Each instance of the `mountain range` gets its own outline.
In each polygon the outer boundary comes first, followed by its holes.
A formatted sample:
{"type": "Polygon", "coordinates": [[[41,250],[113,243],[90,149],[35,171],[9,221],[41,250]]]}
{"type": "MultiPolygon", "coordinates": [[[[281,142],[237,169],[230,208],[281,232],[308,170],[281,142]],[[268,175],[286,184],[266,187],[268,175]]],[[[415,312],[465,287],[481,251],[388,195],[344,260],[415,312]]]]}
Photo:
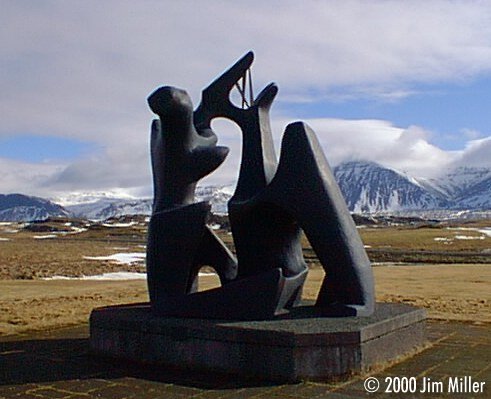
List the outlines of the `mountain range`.
{"type": "Polygon", "coordinates": [[[0,194],[0,221],[21,221],[42,220],[51,217],[65,217],[70,216],[70,212],[61,206],[51,201],[42,198],[27,196],[20,194],[10,194],[4,195],[0,194]]]}
{"type": "MultiPolygon", "coordinates": [[[[491,168],[459,167],[438,178],[429,179],[417,178],[400,171],[371,162],[361,161],[349,161],[336,166],[333,171],[350,211],[354,213],[383,213],[420,212],[427,215],[436,214],[443,216],[451,214],[460,214],[464,211],[491,211],[491,168]]],[[[105,195],[74,195],[68,201],[66,197],[49,200],[17,194],[0,195],[0,221],[24,221],[44,219],[50,216],[72,216],[98,220],[121,215],[150,214],[152,205],[151,199],[116,198],[105,195]]],[[[227,214],[227,201],[232,197],[234,186],[199,186],[196,192],[196,201],[210,201],[214,214],[227,214]]]]}
{"type": "Polygon", "coordinates": [[[491,210],[491,168],[481,168],[459,167],[438,178],[428,179],[412,177],[406,173],[371,162],[359,161],[354,161],[341,164],[332,169],[350,210],[355,213],[366,213],[429,210],[491,210]]]}

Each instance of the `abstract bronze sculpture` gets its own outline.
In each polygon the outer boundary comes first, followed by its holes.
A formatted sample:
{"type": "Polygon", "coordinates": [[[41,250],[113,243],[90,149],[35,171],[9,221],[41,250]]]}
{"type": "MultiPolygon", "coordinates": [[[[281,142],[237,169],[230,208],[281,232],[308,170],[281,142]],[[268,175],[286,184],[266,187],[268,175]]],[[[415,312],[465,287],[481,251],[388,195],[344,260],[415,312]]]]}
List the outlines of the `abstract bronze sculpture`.
{"type": "Polygon", "coordinates": [[[231,90],[248,72],[253,60],[253,53],[248,53],[202,92],[202,102],[194,112],[190,98],[185,91],[170,87],[158,88],[148,99],[151,110],[160,117],[152,123],[151,151],[154,182],[154,206],[149,228],[147,251],[148,284],[152,309],[155,314],[181,317],[248,320],[272,318],[299,304],[302,289],[308,270],[302,255],[301,235],[304,231],[325,270],[326,275],[315,305],[322,316],[369,316],[374,310],[373,276],[369,260],[350,214],[315,135],[308,126],[300,122],[289,124],[284,134],[279,163],[275,155],[269,119],[269,110],[278,90],[276,84],[270,84],[245,108],[236,107],[229,99],[231,90]],[[236,249],[237,259],[205,223],[211,206],[206,202],[194,203],[194,191],[198,181],[221,165],[228,153],[228,148],[216,146],[217,138],[209,124],[217,116],[235,121],[242,131],[243,145],[240,172],[236,190],[228,205],[231,228],[236,249]],[[198,270],[205,265],[216,268],[222,287],[197,293],[198,270]]]}

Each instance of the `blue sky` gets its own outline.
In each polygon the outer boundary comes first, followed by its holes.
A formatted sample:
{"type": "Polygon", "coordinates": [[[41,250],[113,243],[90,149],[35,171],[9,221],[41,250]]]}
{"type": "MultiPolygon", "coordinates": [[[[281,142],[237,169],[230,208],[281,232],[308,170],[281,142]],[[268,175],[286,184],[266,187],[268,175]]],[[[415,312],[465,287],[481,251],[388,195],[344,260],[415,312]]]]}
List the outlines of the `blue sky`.
{"type": "MultiPolygon", "coordinates": [[[[332,165],[352,158],[370,160],[420,176],[433,177],[460,165],[489,167],[491,148],[491,114],[488,109],[491,81],[491,3],[484,1],[309,1],[229,2],[218,0],[180,2],[145,0],[137,2],[127,0],[87,1],[0,1],[0,86],[2,90],[0,101],[0,191],[55,196],[73,192],[115,192],[138,196],[150,195],[151,189],[148,144],[148,127],[153,116],[146,105],[146,96],[160,85],[172,85],[187,89],[197,105],[202,89],[246,51],[255,51],[253,75],[256,94],[270,81],[278,82],[280,91],[272,110],[272,120],[278,144],[286,124],[295,120],[304,120],[314,128],[332,165]]],[[[240,152],[240,135],[231,124],[218,121],[215,125],[221,142],[232,150],[227,163],[204,182],[211,184],[230,183],[236,178],[240,152]]]]}
{"type": "Polygon", "coordinates": [[[34,162],[32,163],[59,161],[68,161],[85,156],[98,150],[94,143],[61,137],[45,136],[39,136],[20,133],[11,137],[5,137],[0,139],[0,157],[21,161],[34,162]]]}
{"type": "Polygon", "coordinates": [[[321,101],[296,104],[281,104],[280,107],[284,113],[294,113],[300,118],[320,118],[328,115],[333,118],[348,119],[378,119],[391,121],[397,126],[408,126],[415,125],[423,127],[432,132],[430,142],[445,150],[456,150],[463,149],[469,139],[488,136],[491,134],[491,113],[489,107],[491,96],[491,76],[483,76],[464,82],[460,82],[430,85],[413,85],[414,93],[402,98],[391,100],[364,97],[360,98],[344,99],[328,98],[321,101]]]}

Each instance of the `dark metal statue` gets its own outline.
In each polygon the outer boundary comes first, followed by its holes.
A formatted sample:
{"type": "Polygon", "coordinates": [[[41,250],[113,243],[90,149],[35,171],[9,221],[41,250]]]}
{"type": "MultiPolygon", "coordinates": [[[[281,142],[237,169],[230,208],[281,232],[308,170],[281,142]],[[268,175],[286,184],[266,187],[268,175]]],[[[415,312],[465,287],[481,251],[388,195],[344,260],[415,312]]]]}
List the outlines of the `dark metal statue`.
{"type": "Polygon", "coordinates": [[[315,307],[325,316],[368,316],[373,312],[374,304],[373,276],[369,260],[348,209],[314,133],[306,124],[299,122],[288,125],[283,138],[279,163],[275,155],[269,119],[269,110],[279,88],[271,83],[254,99],[245,100],[245,81],[253,60],[253,53],[248,53],[202,92],[202,102],[194,112],[190,98],[185,91],[170,87],[161,87],[148,98],[149,106],[160,117],[152,123],[151,153],[155,192],[153,212],[149,227],[147,254],[148,285],[153,312],[161,315],[184,317],[233,319],[266,319],[282,313],[299,303],[303,286],[308,270],[302,254],[301,235],[303,229],[326,273],[315,307]],[[240,172],[236,190],[228,205],[229,216],[238,260],[205,223],[211,206],[207,202],[194,203],[194,192],[198,181],[221,165],[228,153],[228,148],[216,146],[217,139],[210,125],[215,117],[224,117],[236,122],[242,131],[243,145],[240,172]],[[198,270],[205,265],[216,268],[222,287],[197,293],[198,270]],[[230,93],[237,86],[243,97],[243,108],[236,107],[229,99],[230,93]]]}

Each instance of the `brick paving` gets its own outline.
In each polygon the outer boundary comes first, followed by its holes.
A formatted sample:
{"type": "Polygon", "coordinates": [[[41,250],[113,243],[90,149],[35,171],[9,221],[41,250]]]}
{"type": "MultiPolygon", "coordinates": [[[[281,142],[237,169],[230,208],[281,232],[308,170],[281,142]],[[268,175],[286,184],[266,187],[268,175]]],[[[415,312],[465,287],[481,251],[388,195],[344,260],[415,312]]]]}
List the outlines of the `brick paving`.
{"type": "Polygon", "coordinates": [[[0,337],[0,398],[38,398],[81,399],[99,398],[118,399],[142,398],[176,399],[193,398],[209,399],[254,398],[286,399],[335,398],[427,398],[440,397],[491,398],[491,337],[489,324],[479,324],[428,321],[428,333],[431,346],[418,354],[380,372],[371,374],[379,380],[383,391],[386,377],[417,377],[418,391],[422,385],[423,378],[444,382],[445,392],[439,393],[367,393],[364,388],[364,380],[367,376],[358,376],[344,382],[330,383],[307,382],[283,385],[271,382],[247,379],[212,373],[186,371],[91,357],[88,350],[88,327],[84,326],[48,332],[43,332],[20,336],[0,337]],[[486,382],[483,393],[447,394],[447,378],[470,376],[473,380],[486,382]]]}

